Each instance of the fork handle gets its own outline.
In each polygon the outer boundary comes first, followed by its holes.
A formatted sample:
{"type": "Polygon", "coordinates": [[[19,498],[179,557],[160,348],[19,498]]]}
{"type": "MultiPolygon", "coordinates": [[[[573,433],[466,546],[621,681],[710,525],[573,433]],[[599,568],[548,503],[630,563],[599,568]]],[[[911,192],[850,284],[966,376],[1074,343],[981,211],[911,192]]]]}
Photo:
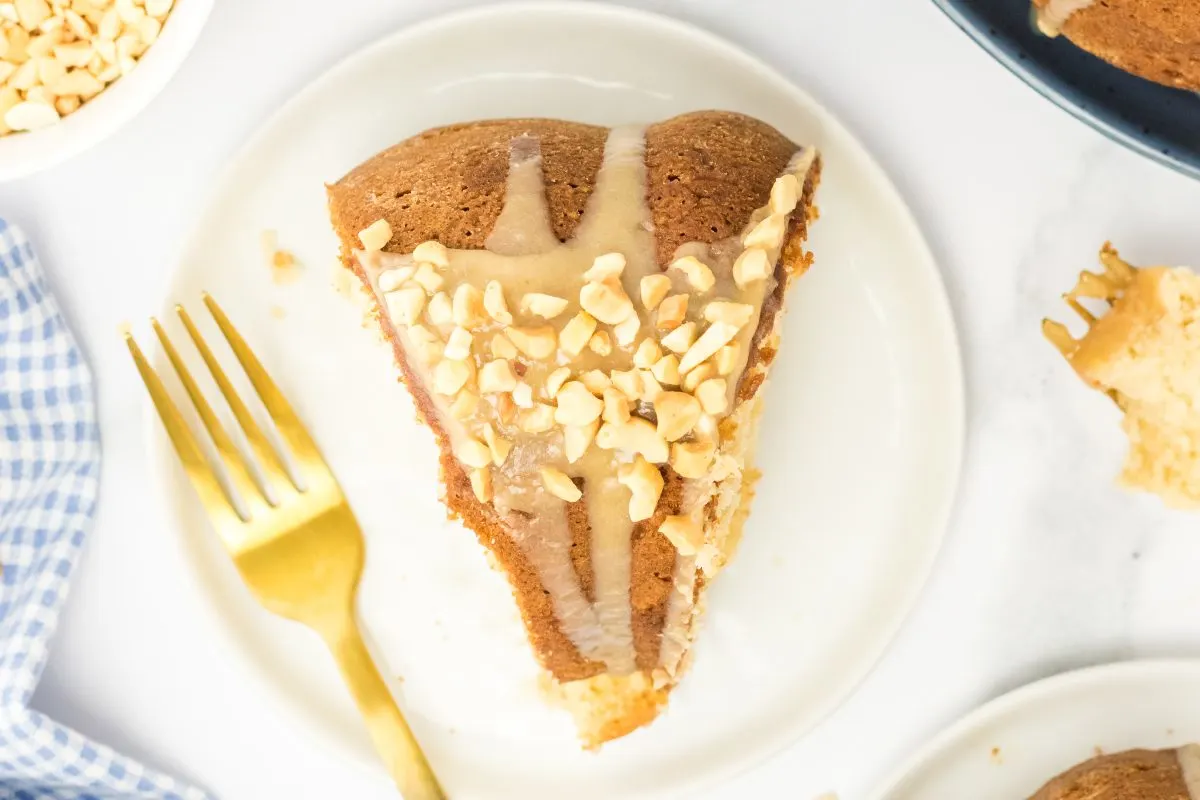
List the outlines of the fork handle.
{"type": "Polygon", "coordinates": [[[325,633],[325,639],[356,702],[376,749],[405,800],[445,800],[445,795],[413,734],[369,653],[354,618],[347,618],[344,623],[325,633]]]}

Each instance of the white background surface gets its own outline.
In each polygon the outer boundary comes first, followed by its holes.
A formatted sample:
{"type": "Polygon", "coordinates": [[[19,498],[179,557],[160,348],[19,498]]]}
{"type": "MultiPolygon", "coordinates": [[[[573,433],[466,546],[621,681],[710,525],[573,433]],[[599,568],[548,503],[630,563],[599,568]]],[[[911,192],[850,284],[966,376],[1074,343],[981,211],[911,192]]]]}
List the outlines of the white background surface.
{"type": "MultiPolygon", "coordinates": [[[[1061,308],[1054,299],[1108,237],[1138,263],[1200,261],[1200,185],[1117,148],[1038,97],[973,45],[929,4],[920,0],[777,3],[769,0],[663,0],[635,5],[681,16],[753,50],[824,102],[870,146],[912,206],[944,270],[967,357],[969,438],[962,492],[947,544],[922,602],[885,660],[850,702],[801,743],[708,797],[810,797],[832,790],[854,799],[939,728],[980,702],[1034,678],[1067,668],[1134,655],[1200,655],[1200,587],[1192,567],[1200,557],[1196,518],[1164,513],[1154,501],[1112,488],[1122,446],[1111,404],[1084,391],[1038,335],[1038,319],[1061,308]]],[[[338,762],[282,723],[224,664],[195,596],[165,577],[181,570],[164,539],[165,502],[146,491],[141,390],[116,331],[118,323],[157,311],[173,258],[218,169],[271,110],[349,51],[404,23],[467,2],[219,2],[197,49],[162,96],[112,140],[54,170],[0,187],[0,211],[31,233],[98,375],[106,462],[100,514],[35,704],[63,721],[128,752],[205,784],[224,798],[393,797],[386,781],[338,762]]]]}

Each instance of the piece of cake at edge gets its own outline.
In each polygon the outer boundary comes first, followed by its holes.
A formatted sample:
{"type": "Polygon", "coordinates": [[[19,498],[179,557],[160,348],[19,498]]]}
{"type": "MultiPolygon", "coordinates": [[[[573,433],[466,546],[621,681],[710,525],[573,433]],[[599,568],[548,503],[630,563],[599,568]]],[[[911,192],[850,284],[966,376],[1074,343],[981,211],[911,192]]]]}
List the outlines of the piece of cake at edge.
{"type": "Polygon", "coordinates": [[[753,488],[752,454],[765,379],[777,351],[786,290],[811,262],[803,248],[820,172],[820,156],[752,117],[716,111],[687,114],[648,126],[612,128],[546,119],[491,120],[436,129],[406,140],[362,164],[328,189],[331,216],[346,264],[368,288],[416,406],[439,442],[446,504],[478,536],[507,574],[536,654],[589,746],[624,735],[655,718],[684,669],[705,584],[732,554],[753,488]]]}
{"type": "Polygon", "coordinates": [[[1174,88],[1200,90],[1200,0],[1173,0],[1167,3],[1144,0],[1033,0],[1040,29],[1049,36],[1065,35],[1071,42],[1123,70],[1174,88]]]}
{"type": "Polygon", "coordinates": [[[1197,800],[1200,796],[1200,745],[1190,744],[1176,749],[1166,750],[1132,750],[1106,755],[1101,755],[1079,764],[1051,780],[1031,796],[1029,800],[1197,800]]]}
{"type": "Polygon", "coordinates": [[[1131,443],[1122,478],[1123,484],[1158,494],[1169,506],[1200,508],[1200,275],[1186,268],[1133,268],[1107,242],[1099,255],[1106,271],[1101,275],[1084,272],[1066,299],[1090,325],[1088,333],[1076,342],[1060,323],[1044,322],[1044,329],[1085,382],[1109,394],[1125,412],[1124,427],[1131,443]],[[1078,302],[1080,297],[1112,302],[1112,308],[1097,319],[1078,302]]]}

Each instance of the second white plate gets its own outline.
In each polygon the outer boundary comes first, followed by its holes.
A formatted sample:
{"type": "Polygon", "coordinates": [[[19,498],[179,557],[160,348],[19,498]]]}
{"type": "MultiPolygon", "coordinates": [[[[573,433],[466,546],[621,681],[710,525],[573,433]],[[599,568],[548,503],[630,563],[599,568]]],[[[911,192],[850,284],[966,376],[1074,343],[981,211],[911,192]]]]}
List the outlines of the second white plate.
{"type": "MultiPolygon", "coordinates": [[[[390,674],[404,676],[396,689],[436,768],[455,797],[634,797],[693,788],[745,769],[791,741],[839,704],[878,659],[918,594],[942,539],[958,473],[963,421],[961,375],[953,328],[938,273],[916,225],[889,182],[862,147],[822,106],[755,60],[706,33],[660,17],[599,4],[550,3],[487,7],[412,27],[359,52],[307,88],[265,125],[231,166],[197,225],[173,282],[170,300],[194,303],[204,288],[220,300],[309,425],[346,490],[368,537],[368,566],[359,606],[390,674]],[[727,108],[758,115],[797,140],[820,146],[826,164],[818,199],[822,213],[811,240],[817,266],[797,286],[767,400],[759,462],[764,473],[741,553],[712,589],[693,668],[661,720],[596,754],[580,752],[567,717],[540,702],[536,669],[503,576],[492,571],[473,535],[447,519],[438,499],[436,452],[429,433],[418,425],[387,351],[329,284],[338,245],[328,227],[323,186],[375,152],[430,126],[493,116],[540,115],[606,123],[652,121],[697,108],[727,108]],[[272,227],[303,265],[294,282],[276,284],[258,251],[259,232],[272,227]]],[[[300,725],[364,764],[376,761],[329,659],[309,633],[266,614],[247,595],[207,528],[162,436],[155,435],[154,456],[178,510],[182,545],[203,578],[229,638],[226,654],[300,725]]]]}
{"type": "Polygon", "coordinates": [[[1200,741],[1200,660],[1123,662],[1066,673],[1020,688],[985,705],[947,729],[908,762],[872,796],[870,800],[1009,800],[1030,796],[1052,777],[1101,752],[1111,753],[1135,748],[1164,749],[1200,741]]]}

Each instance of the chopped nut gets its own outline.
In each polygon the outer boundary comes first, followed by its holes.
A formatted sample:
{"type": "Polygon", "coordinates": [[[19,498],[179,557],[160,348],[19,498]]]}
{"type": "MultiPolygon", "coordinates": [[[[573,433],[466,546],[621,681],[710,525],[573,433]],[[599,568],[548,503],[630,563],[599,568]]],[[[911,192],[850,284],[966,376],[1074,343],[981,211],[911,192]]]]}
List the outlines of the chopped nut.
{"type": "Polygon", "coordinates": [[[642,455],[637,455],[632,463],[621,466],[618,470],[617,480],[630,489],[629,516],[632,523],[648,519],[653,515],[665,484],[659,469],[650,463],[642,455]]]}
{"type": "Polygon", "coordinates": [[[572,371],[566,367],[562,367],[555,370],[547,377],[545,385],[545,392],[547,397],[553,399],[557,394],[563,384],[567,381],[572,371]]]}
{"type": "Polygon", "coordinates": [[[454,322],[461,327],[471,330],[479,328],[487,324],[488,319],[481,292],[471,284],[461,284],[454,292],[452,304],[452,317],[454,322]]]}
{"type": "Polygon", "coordinates": [[[438,362],[434,370],[434,388],[437,393],[446,396],[453,396],[466,385],[471,376],[471,369],[467,362],[446,359],[438,362]]]}
{"type": "Polygon", "coordinates": [[[394,323],[409,326],[417,323],[426,302],[425,291],[417,287],[407,287],[384,295],[390,321],[394,323]]]}
{"type": "Polygon", "coordinates": [[[643,277],[640,283],[640,293],[642,302],[647,311],[653,311],[672,289],[671,279],[665,274],[656,274],[643,277]]]}
{"type": "Polygon", "coordinates": [[[739,347],[735,344],[725,346],[718,350],[715,357],[715,363],[718,374],[722,376],[730,376],[736,368],[739,352],[739,347]]]}
{"type": "Polygon", "coordinates": [[[490,344],[490,353],[494,358],[515,359],[518,354],[516,347],[512,343],[503,333],[497,333],[493,335],[490,344]]]}
{"type": "Polygon", "coordinates": [[[445,281],[442,275],[440,275],[430,263],[422,263],[416,270],[412,278],[413,281],[421,286],[429,293],[435,293],[441,288],[445,281]]]}
{"type": "Polygon", "coordinates": [[[605,389],[612,387],[611,381],[607,374],[597,368],[580,374],[579,379],[590,392],[597,396],[601,396],[605,389]]]}
{"type": "Polygon", "coordinates": [[[770,193],[769,209],[772,214],[783,215],[791,213],[797,206],[799,199],[799,180],[795,174],[789,173],[776,178],[770,193]]]}
{"type": "Polygon", "coordinates": [[[678,367],[680,361],[676,355],[666,355],[654,364],[651,368],[651,372],[659,383],[668,385],[677,386],[681,383],[681,378],[678,367]]]}
{"type": "Polygon", "coordinates": [[[650,370],[642,370],[638,373],[642,389],[640,399],[645,402],[653,403],[663,391],[662,387],[654,376],[650,370]]]}
{"type": "Polygon", "coordinates": [[[689,516],[679,515],[673,515],[665,518],[660,526],[659,530],[674,546],[681,556],[694,556],[704,542],[702,527],[698,521],[689,516]]]}
{"type": "Polygon", "coordinates": [[[511,451],[513,446],[512,442],[499,436],[491,424],[485,424],[483,428],[484,440],[487,445],[493,465],[499,466],[503,464],[511,451]]]}
{"type": "Polygon", "coordinates": [[[436,292],[429,301],[427,312],[430,322],[435,325],[446,325],[453,323],[453,317],[452,304],[449,295],[444,292],[436,292]]]}
{"type": "Polygon", "coordinates": [[[685,354],[695,340],[697,324],[689,321],[679,326],[662,338],[662,345],[669,350],[678,354],[685,354]]]}
{"type": "Polygon", "coordinates": [[[597,321],[592,315],[585,311],[581,311],[564,326],[559,337],[559,345],[563,352],[572,357],[578,356],[586,346],[597,326],[597,321]]]}
{"type": "Polygon", "coordinates": [[[588,342],[588,346],[591,351],[603,357],[611,354],[612,350],[612,340],[609,334],[605,331],[599,330],[594,333],[588,342]]]}
{"type": "Polygon", "coordinates": [[[716,374],[716,370],[713,364],[709,363],[704,363],[689,372],[684,377],[682,388],[686,391],[694,393],[701,383],[711,378],[716,374]]]}
{"type": "Polygon", "coordinates": [[[555,333],[552,327],[547,326],[536,328],[530,328],[512,327],[507,330],[507,335],[519,351],[532,359],[539,360],[550,357],[555,352],[555,333]]]}
{"type": "Polygon", "coordinates": [[[473,438],[466,437],[455,444],[454,451],[457,458],[466,465],[479,469],[489,466],[492,462],[491,452],[485,444],[473,438]]]}
{"type": "Polygon", "coordinates": [[[639,453],[648,461],[655,463],[665,463],[669,456],[668,443],[657,432],[654,425],[648,421],[639,417],[632,417],[623,424],[603,423],[596,436],[596,444],[603,449],[616,450],[628,453],[639,453]]]}
{"type": "Polygon", "coordinates": [[[671,445],[670,465],[682,478],[695,479],[702,478],[707,472],[712,463],[715,453],[715,444],[710,440],[699,440],[687,442],[677,442],[671,445]]]}
{"type": "Polygon", "coordinates": [[[530,409],[521,412],[519,420],[519,426],[522,431],[533,434],[546,432],[552,429],[555,423],[555,407],[542,403],[537,403],[530,409]]]}
{"type": "Polygon", "coordinates": [[[695,396],[700,403],[703,410],[706,414],[717,415],[723,413],[726,409],[728,404],[727,391],[727,382],[721,378],[710,378],[699,384],[695,391],[695,396]]]}
{"type": "Polygon", "coordinates": [[[621,391],[613,386],[604,390],[602,397],[604,405],[602,416],[605,422],[615,425],[621,425],[630,420],[629,401],[621,391]]]}
{"type": "Polygon", "coordinates": [[[766,250],[772,250],[779,247],[782,243],[785,232],[786,217],[774,214],[763,219],[743,237],[743,246],[747,248],[762,248],[766,250]]]}
{"type": "Polygon", "coordinates": [[[473,492],[479,502],[484,503],[491,501],[493,494],[493,486],[491,473],[489,469],[474,469],[470,474],[470,481],[473,492]]]}
{"type": "Polygon", "coordinates": [[[594,439],[600,424],[599,418],[586,425],[580,426],[564,426],[564,451],[569,463],[573,463],[577,461],[584,455],[594,439]]]}
{"type": "Polygon", "coordinates": [[[483,302],[485,309],[492,319],[504,325],[511,325],[513,321],[512,315],[509,311],[502,287],[498,281],[492,280],[487,283],[484,293],[483,302]]]}
{"type": "Polygon", "coordinates": [[[566,310],[569,302],[565,299],[542,293],[527,293],[522,298],[520,306],[523,313],[532,314],[548,319],[556,318],[566,310]]]}
{"type": "Polygon", "coordinates": [[[498,417],[505,424],[511,424],[517,415],[518,409],[510,393],[491,394],[491,398],[498,417]]]}
{"type": "Polygon", "coordinates": [[[378,219],[366,228],[360,231],[358,236],[365,250],[370,251],[379,251],[392,239],[392,230],[389,223],[384,219],[378,219]]]}
{"type": "Polygon", "coordinates": [[[638,346],[633,355],[633,364],[640,369],[650,369],[662,356],[662,352],[657,342],[650,338],[645,338],[638,346]]]}
{"type": "Polygon", "coordinates": [[[605,281],[611,278],[615,278],[622,273],[626,265],[626,259],[621,253],[613,252],[596,257],[590,269],[585,272],[583,276],[584,281],[593,282],[605,281]]]}
{"type": "Polygon", "coordinates": [[[555,414],[555,420],[558,424],[580,426],[588,424],[599,417],[603,409],[603,403],[590,392],[584,384],[578,381],[568,381],[561,387],[556,396],[557,406],[555,414]]]}
{"type": "Polygon", "coordinates": [[[59,120],[59,115],[56,109],[48,103],[31,101],[26,101],[18,103],[7,110],[3,117],[4,125],[15,131],[31,131],[46,127],[59,120]]]}
{"type": "Polygon", "coordinates": [[[658,308],[657,327],[661,330],[671,330],[683,323],[686,317],[688,302],[688,296],[683,294],[676,294],[663,299],[658,308]]]}
{"type": "Polygon", "coordinates": [[[497,359],[488,362],[480,369],[478,379],[479,390],[484,393],[500,393],[513,391],[517,384],[517,379],[511,367],[511,363],[506,359],[497,359]]]}
{"type": "Polygon", "coordinates": [[[616,370],[610,371],[610,378],[615,388],[619,390],[629,401],[636,401],[641,398],[642,390],[642,386],[639,372],[635,370],[624,371],[616,370]]]}
{"type": "Polygon", "coordinates": [[[470,357],[473,340],[472,336],[469,332],[462,328],[456,327],[449,336],[444,351],[445,358],[462,361],[470,357]]]}
{"type": "Polygon", "coordinates": [[[438,241],[424,241],[414,249],[412,256],[416,262],[428,263],[440,268],[446,268],[449,264],[449,254],[447,248],[438,241]]]}
{"type": "Polygon", "coordinates": [[[595,282],[584,284],[579,295],[580,306],[599,321],[613,326],[622,322],[635,312],[632,302],[618,281],[613,280],[601,283],[595,282]]]}
{"type": "Polygon", "coordinates": [[[632,314],[622,322],[613,327],[613,334],[618,345],[622,347],[627,347],[633,344],[641,328],[641,321],[636,314],[632,314]]]}
{"type": "Polygon", "coordinates": [[[692,395],[681,392],[662,391],[653,402],[657,421],[657,432],[667,441],[675,441],[690,433],[698,421],[702,410],[699,402],[692,395]]]}
{"type": "Polygon", "coordinates": [[[543,485],[552,494],[562,500],[569,503],[577,502],[582,496],[582,492],[566,474],[555,468],[542,466],[540,470],[543,485]]]}
{"type": "Polygon", "coordinates": [[[513,389],[510,394],[515,405],[520,408],[532,408],[534,404],[532,387],[526,383],[518,381],[517,385],[513,389]]]}
{"type": "Polygon", "coordinates": [[[723,322],[734,326],[740,329],[748,323],[754,313],[754,309],[752,305],[733,302],[718,301],[708,303],[704,310],[704,319],[709,322],[723,322]]]}
{"type": "Polygon", "coordinates": [[[694,256],[685,256],[672,262],[668,268],[670,270],[676,270],[684,274],[691,288],[702,294],[708,292],[715,284],[715,276],[707,265],[694,256]]]}
{"type": "Polygon", "coordinates": [[[753,282],[764,279],[771,274],[772,269],[767,252],[761,248],[756,247],[747,249],[736,258],[733,268],[733,277],[738,287],[743,289],[753,282]]]}
{"type": "Polygon", "coordinates": [[[378,280],[378,286],[380,290],[385,293],[394,291],[402,287],[404,283],[411,279],[415,271],[415,267],[407,266],[385,271],[380,274],[378,280]]]}
{"type": "Polygon", "coordinates": [[[450,412],[453,417],[458,420],[465,420],[469,418],[474,414],[478,407],[480,400],[478,395],[468,389],[464,389],[456,395],[450,407],[450,412]]]}
{"type": "Polygon", "coordinates": [[[408,326],[407,333],[414,349],[421,361],[427,365],[435,363],[442,358],[444,349],[440,339],[432,332],[422,325],[418,324],[408,326]]]}
{"type": "Polygon", "coordinates": [[[722,347],[730,342],[737,334],[738,328],[723,322],[714,322],[709,327],[694,343],[681,360],[680,369],[681,373],[687,373],[712,356],[722,347]]]}

